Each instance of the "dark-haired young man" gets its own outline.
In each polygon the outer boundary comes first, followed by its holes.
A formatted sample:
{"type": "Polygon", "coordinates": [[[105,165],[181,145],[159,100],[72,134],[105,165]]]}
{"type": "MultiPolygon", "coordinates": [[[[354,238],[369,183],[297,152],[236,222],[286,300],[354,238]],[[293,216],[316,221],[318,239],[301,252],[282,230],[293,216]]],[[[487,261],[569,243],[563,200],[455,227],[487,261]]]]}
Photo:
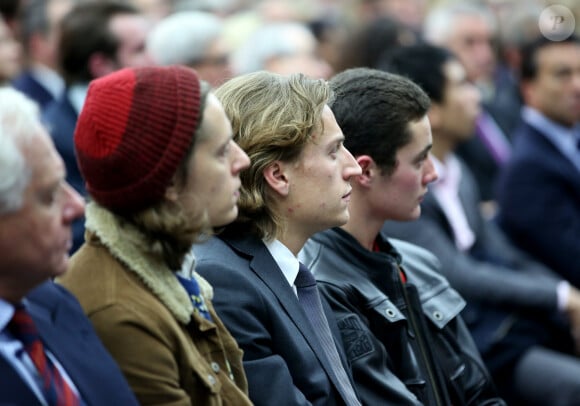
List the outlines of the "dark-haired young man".
{"type": "Polygon", "coordinates": [[[320,288],[333,308],[363,404],[415,405],[503,405],[503,401],[497,397],[491,379],[460,315],[465,302],[438,272],[438,261],[428,252],[414,245],[389,239],[379,233],[386,220],[414,221],[420,214],[420,204],[427,191],[427,185],[438,178],[429,154],[432,144],[431,130],[428,116],[429,98],[417,85],[401,76],[362,67],[342,72],[329,81],[336,95],[331,107],[345,135],[345,145],[352,152],[362,169],[362,174],[351,180],[352,191],[349,209],[350,217],[346,225],[318,233],[308,241],[301,253],[302,260],[313,270],[320,288]]]}
{"type": "Polygon", "coordinates": [[[550,270],[529,258],[510,244],[503,233],[481,215],[478,204],[479,198],[477,186],[471,173],[454,152],[457,145],[466,139],[472,132],[478,110],[479,99],[472,84],[467,81],[465,71],[459,61],[446,50],[428,45],[420,45],[401,49],[393,53],[388,67],[391,71],[403,73],[422,87],[431,98],[429,113],[433,137],[432,155],[439,174],[439,180],[430,186],[430,191],[421,204],[422,214],[416,222],[386,222],[383,229],[388,235],[407,240],[432,251],[442,263],[441,270],[455,289],[466,299],[468,305],[462,314],[501,393],[508,402],[522,402],[527,405],[575,405],[580,397],[580,361],[571,355],[574,348],[569,322],[573,327],[578,324],[579,304],[579,292],[550,270]]]}

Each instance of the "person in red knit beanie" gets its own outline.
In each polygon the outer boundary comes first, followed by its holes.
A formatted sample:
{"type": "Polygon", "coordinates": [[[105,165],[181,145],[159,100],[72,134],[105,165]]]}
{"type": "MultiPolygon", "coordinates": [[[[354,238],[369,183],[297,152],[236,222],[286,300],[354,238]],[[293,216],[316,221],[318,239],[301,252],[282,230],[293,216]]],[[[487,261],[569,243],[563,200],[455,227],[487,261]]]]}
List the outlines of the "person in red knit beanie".
{"type": "Polygon", "coordinates": [[[242,366],[241,351],[216,314],[211,303],[212,290],[210,285],[194,272],[178,272],[193,243],[216,227],[227,224],[236,218],[240,183],[239,172],[249,165],[249,159],[233,140],[231,126],[220,103],[193,69],[179,66],[124,69],[95,80],[90,84],[86,101],[79,117],[74,136],[77,161],[91,199],[86,208],[86,242],[72,258],[69,272],[58,280],[76,295],[104,344],[118,363],[141,404],[196,404],[249,405],[246,379],[242,366]]]}

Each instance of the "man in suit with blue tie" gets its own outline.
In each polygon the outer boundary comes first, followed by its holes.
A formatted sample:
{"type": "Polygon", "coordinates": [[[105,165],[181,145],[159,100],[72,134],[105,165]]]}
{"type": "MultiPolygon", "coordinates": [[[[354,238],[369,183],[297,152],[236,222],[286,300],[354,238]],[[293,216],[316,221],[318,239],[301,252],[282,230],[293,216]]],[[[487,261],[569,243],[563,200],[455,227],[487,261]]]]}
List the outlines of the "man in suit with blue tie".
{"type": "Polygon", "coordinates": [[[580,248],[580,38],[573,36],[557,43],[542,36],[524,48],[522,53],[521,88],[525,104],[522,110],[522,123],[513,135],[514,143],[513,156],[500,177],[498,201],[500,207],[499,224],[518,246],[557,272],[576,286],[580,288],[580,262],[576,259],[580,248]]]}
{"type": "Polygon", "coordinates": [[[0,190],[0,306],[0,405],[138,405],[136,400],[118,367],[102,345],[76,299],[63,288],[54,284],[51,279],[66,272],[68,264],[72,222],[83,214],[84,204],[81,197],[65,180],[64,165],[49,136],[40,123],[37,106],[20,92],[10,88],[2,88],[0,92],[0,190]]]}
{"type": "Polygon", "coordinates": [[[215,290],[214,307],[244,352],[244,366],[248,381],[250,399],[257,405],[345,405],[349,406],[360,405],[355,392],[335,321],[327,303],[319,298],[315,281],[309,270],[299,263],[297,255],[308,238],[316,232],[345,223],[349,219],[348,205],[351,188],[348,179],[361,173],[360,167],[343,145],[344,136],[327,104],[332,93],[326,81],[310,79],[301,74],[285,76],[263,71],[240,76],[225,83],[215,91],[232,123],[234,139],[250,157],[250,167],[242,172],[238,219],[210,241],[195,247],[197,271],[211,283],[215,290]]]}

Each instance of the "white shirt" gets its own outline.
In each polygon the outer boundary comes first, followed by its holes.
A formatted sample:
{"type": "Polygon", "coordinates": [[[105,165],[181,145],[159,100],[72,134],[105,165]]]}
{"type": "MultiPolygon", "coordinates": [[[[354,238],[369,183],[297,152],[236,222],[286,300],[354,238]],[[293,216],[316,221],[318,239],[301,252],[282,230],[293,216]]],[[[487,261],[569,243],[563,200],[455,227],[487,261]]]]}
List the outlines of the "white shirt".
{"type": "Polygon", "coordinates": [[[266,247],[270,253],[296,295],[298,294],[294,283],[299,271],[300,262],[288,248],[277,239],[269,241],[263,241],[266,247]]]}
{"type": "Polygon", "coordinates": [[[76,84],[69,87],[67,95],[71,104],[75,110],[78,116],[81,111],[87,96],[88,90],[88,84],[76,84]]]}
{"type": "MultiPolygon", "coordinates": [[[[14,314],[15,309],[13,305],[1,299],[0,300],[0,356],[4,357],[7,361],[17,372],[30,388],[39,400],[42,405],[48,405],[42,393],[42,380],[37,370],[32,361],[24,349],[22,342],[14,337],[11,333],[7,331],[7,326],[14,314]]],[[[58,369],[63,378],[69,385],[74,393],[79,397],[79,392],[62,366],[54,356],[45,347],[45,352],[52,362],[58,369]]]]}
{"type": "Polygon", "coordinates": [[[459,197],[459,186],[461,179],[461,166],[455,155],[449,154],[444,164],[439,161],[435,156],[430,155],[438,175],[438,180],[432,184],[431,191],[439,203],[452,229],[456,246],[461,251],[466,251],[470,249],[475,241],[475,236],[468,222],[466,214],[459,197]]]}

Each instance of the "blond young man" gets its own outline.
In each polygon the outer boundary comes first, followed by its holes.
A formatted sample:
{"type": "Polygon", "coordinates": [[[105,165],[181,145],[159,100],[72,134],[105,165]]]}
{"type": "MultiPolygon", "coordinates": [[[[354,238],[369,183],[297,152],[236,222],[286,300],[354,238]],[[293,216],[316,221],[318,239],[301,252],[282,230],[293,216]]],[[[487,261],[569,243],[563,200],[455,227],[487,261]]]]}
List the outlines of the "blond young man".
{"type": "MultiPolygon", "coordinates": [[[[207,243],[195,247],[198,271],[211,282],[216,292],[214,303],[218,312],[244,352],[244,367],[248,378],[250,398],[257,405],[359,405],[341,349],[340,338],[330,311],[325,302],[315,307],[309,306],[302,282],[311,273],[300,266],[296,256],[307,239],[314,233],[346,222],[349,217],[350,179],[360,173],[360,168],[343,144],[344,137],[328,105],[332,93],[326,81],[309,79],[301,74],[286,76],[265,72],[259,72],[234,78],[223,85],[216,92],[232,122],[234,138],[250,157],[251,166],[241,174],[240,211],[238,219],[221,234],[207,243]]],[[[310,293],[317,295],[316,284],[310,293]]]]}

